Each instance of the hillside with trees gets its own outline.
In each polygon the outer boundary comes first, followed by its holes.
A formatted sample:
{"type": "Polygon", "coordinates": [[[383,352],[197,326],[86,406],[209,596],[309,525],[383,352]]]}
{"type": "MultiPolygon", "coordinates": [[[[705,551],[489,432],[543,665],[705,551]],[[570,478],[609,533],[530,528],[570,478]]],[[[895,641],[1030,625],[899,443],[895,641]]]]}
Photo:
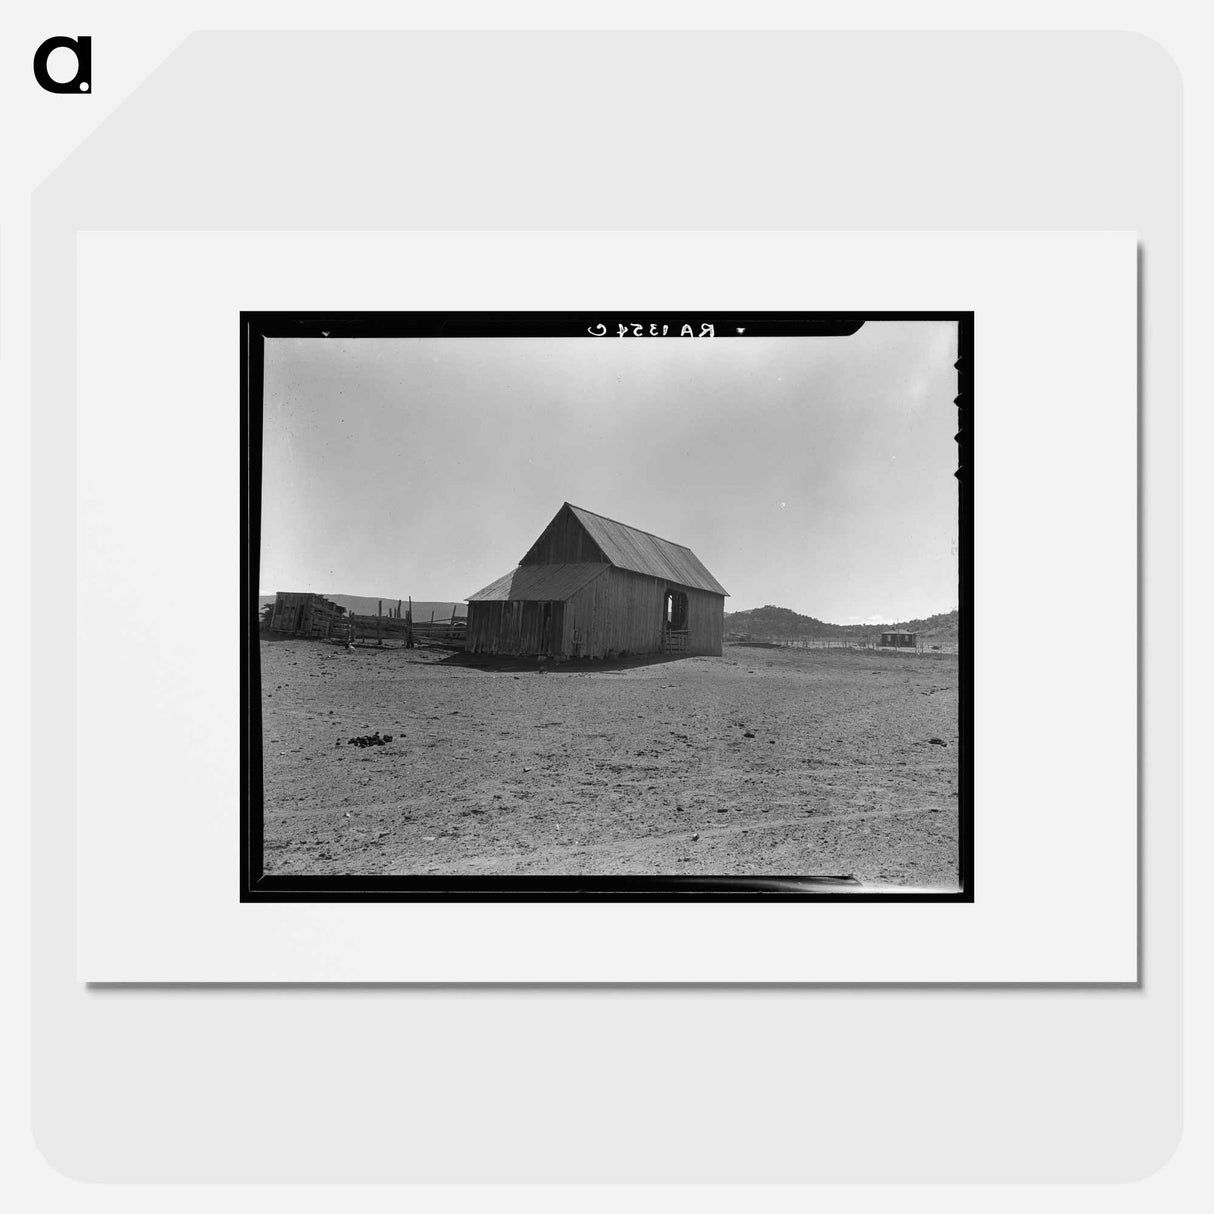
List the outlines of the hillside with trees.
{"type": "Polygon", "coordinates": [[[780,607],[768,605],[760,608],[724,614],[724,625],[727,638],[731,636],[757,641],[768,641],[802,639],[829,639],[867,641],[876,641],[882,632],[899,630],[913,632],[921,637],[943,642],[955,642],[958,638],[958,610],[926,617],[886,624],[864,624],[842,625],[830,623],[780,607]]]}

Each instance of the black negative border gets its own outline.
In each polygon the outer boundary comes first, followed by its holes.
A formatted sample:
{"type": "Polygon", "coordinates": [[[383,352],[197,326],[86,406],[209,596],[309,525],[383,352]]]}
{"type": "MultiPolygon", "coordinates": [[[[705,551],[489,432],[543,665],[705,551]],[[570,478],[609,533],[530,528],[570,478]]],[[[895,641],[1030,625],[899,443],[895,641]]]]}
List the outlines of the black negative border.
{"type": "Polygon", "coordinates": [[[973,443],[974,315],[973,311],[721,312],[662,313],[639,310],[629,313],[543,312],[486,313],[482,312],[240,312],[241,481],[240,606],[240,902],[624,902],[800,900],[970,903],[974,901],[973,756],[973,632],[974,478],[973,443]],[[849,335],[867,321],[951,320],[958,324],[958,412],[959,594],[959,889],[954,892],[863,891],[835,880],[787,876],[742,877],[622,876],[618,877],[268,876],[263,872],[264,809],[258,616],[260,551],[264,342],[265,337],[523,337],[586,338],[594,326],[604,325],[608,340],[617,340],[617,325],[668,326],[669,337],[629,337],[633,340],[670,340],[685,326],[714,325],[714,340],[766,336],[849,335]]]}

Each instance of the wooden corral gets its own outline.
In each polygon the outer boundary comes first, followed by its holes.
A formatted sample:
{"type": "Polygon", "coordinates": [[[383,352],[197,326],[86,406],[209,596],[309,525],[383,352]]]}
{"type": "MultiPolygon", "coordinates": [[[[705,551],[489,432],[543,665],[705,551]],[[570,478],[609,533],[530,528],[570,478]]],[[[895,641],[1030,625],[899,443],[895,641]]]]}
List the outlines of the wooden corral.
{"type": "Polygon", "coordinates": [[[450,615],[437,618],[434,610],[429,611],[428,618],[414,619],[411,599],[407,608],[404,600],[377,600],[377,613],[372,614],[353,611],[319,594],[300,592],[278,592],[268,614],[262,616],[262,625],[272,633],[333,641],[346,644],[372,642],[381,646],[387,641],[406,645],[431,644],[448,648],[463,648],[466,620],[457,613],[459,604],[452,604],[450,615]]]}
{"type": "Polygon", "coordinates": [[[719,656],[722,652],[724,601],[727,593],[690,549],[566,503],[516,568],[468,599],[467,650],[474,653],[598,658],[671,652],[719,656]]]}

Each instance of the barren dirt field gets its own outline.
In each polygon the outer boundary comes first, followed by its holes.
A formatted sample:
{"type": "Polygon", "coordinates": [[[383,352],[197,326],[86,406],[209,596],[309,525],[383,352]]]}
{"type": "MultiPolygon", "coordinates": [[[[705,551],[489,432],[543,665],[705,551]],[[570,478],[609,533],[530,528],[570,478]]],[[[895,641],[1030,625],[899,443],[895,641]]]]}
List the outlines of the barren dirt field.
{"type": "Polygon", "coordinates": [[[261,642],[265,792],[265,869],[272,874],[852,875],[868,886],[957,887],[958,779],[958,665],[954,655],[726,647],[724,656],[538,670],[534,659],[483,667],[439,650],[346,649],[312,641],[261,642]],[[375,734],[392,737],[385,745],[355,746],[348,739],[375,734]]]}

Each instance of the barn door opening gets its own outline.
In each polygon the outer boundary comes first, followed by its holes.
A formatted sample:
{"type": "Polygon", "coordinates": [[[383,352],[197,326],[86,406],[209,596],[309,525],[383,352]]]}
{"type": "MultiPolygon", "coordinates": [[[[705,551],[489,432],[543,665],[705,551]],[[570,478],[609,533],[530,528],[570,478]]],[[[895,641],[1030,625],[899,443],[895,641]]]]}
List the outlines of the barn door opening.
{"type": "Polygon", "coordinates": [[[662,648],[664,652],[685,652],[687,648],[688,634],[688,598],[685,592],[674,589],[669,589],[665,592],[662,625],[662,648]]]}

